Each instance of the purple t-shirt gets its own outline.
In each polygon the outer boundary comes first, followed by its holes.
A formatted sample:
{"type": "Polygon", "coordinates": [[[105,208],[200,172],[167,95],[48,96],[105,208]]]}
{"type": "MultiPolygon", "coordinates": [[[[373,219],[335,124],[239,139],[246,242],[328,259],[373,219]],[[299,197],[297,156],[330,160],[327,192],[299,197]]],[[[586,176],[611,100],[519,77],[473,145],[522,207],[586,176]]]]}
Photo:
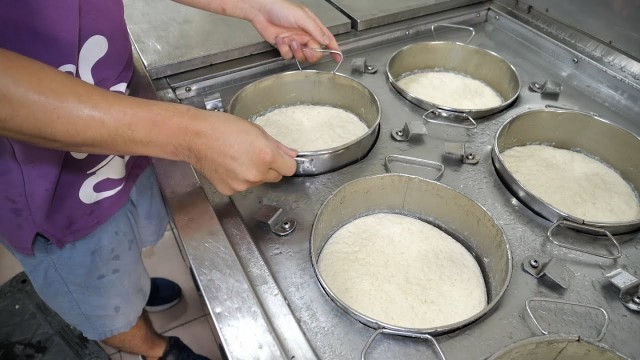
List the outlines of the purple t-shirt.
{"type": "MultiPolygon", "coordinates": [[[[60,247],[84,237],[104,223],[126,203],[133,184],[150,162],[146,157],[112,156],[77,153],[46,149],[0,136],[0,237],[17,252],[31,255],[33,238],[38,232],[60,247]]],[[[122,0],[61,0],[53,1],[31,0],[0,0],[0,47],[4,48],[37,60],[89,83],[111,91],[123,93],[131,77],[133,69],[130,44],[126,27],[122,0]]],[[[87,130],[93,126],[87,123],[87,130]]]]}

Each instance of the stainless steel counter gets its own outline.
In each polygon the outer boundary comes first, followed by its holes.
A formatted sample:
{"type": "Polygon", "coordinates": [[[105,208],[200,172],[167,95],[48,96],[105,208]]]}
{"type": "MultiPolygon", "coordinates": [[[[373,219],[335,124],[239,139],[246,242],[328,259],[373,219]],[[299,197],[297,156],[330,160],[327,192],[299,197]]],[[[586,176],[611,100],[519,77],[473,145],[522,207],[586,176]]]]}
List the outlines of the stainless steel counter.
{"type": "MultiPolygon", "coordinates": [[[[131,37],[151,78],[156,78],[210,65],[271,49],[271,45],[264,41],[253,27],[246,21],[223,16],[195,9],[167,0],[125,0],[125,15],[131,37]]],[[[350,31],[350,20],[326,2],[319,0],[303,0],[299,2],[312,10],[335,35],[350,31]]]]}
{"type": "MultiPolygon", "coordinates": [[[[497,308],[474,324],[436,339],[448,359],[482,359],[519,340],[540,335],[525,314],[525,300],[536,295],[601,306],[607,310],[611,321],[602,343],[632,358],[640,358],[640,313],[631,312],[618,301],[618,292],[603,275],[620,267],[640,276],[640,240],[637,233],[622,237],[622,257],[617,260],[606,260],[555,246],[545,238],[551,224],[534,214],[516,200],[502,185],[493,168],[490,155],[491,144],[498,128],[512,116],[526,110],[552,104],[593,112],[640,135],[640,85],[611,67],[575,52],[511,18],[499,7],[491,10],[474,8],[468,13],[455,12],[455,17],[438,14],[391,25],[344,41],[345,62],[337,72],[346,73],[370,88],[379,99],[382,107],[381,130],[376,146],[364,160],[333,173],[312,177],[288,178],[277,184],[264,185],[229,198],[220,196],[206,180],[192,173],[187,165],[157,160],[156,167],[179,236],[198,280],[229,358],[356,359],[374,330],[359,323],[341,310],[324,294],[314,275],[309,256],[309,237],[315,214],[325,199],[340,186],[355,178],[384,173],[383,160],[388,154],[400,154],[442,162],[447,167],[441,182],[458,190],[483,206],[501,225],[510,244],[514,262],[512,281],[497,308]],[[409,103],[389,86],[383,70],[392,53],[411,42],[433,40],[430,24],[445,21],[449,23],[471,24],[477,33],[471,44],[497,53],[514,65],[521,79],[521,95],[513,106],[502,112],[480,120],[474,131],[429,124],[427,136],[403,143],[393,141],[389,133],[409,121],[419,120],[424,111],[409,103]],[[556,259],[570,275],[569,289],[562,289],[543,279],[536,279],[522,270],[523,259],[530,255],[556,259]],[[266,225],[256,220],[255,216],[263,204],[275,205],[298,222],[294,233],[282,237],[273,234],[266,225]],[[457,159],[444,154],[444,142],[462,142],[481,160],[478,165],[461,164],[457,159]],[[527,90],[528,82],[555,79],[565,84],[559,99],[548,98],[527,90]],[[366,57],[368,63],[380,68],[376,74],[351,73],[348,64],[353,57],[366,57]]],[[[368,359],[437,359],[430,344],[423,340],[383,335],[371,346],[368,359]]],[[[547,309],[552,331],[594,337],[602,320],[592,313],[547,309]]],[[[207,87],[219,90],[226,105],[235,92],[260,76],[260,65],[253,69],[211,80],[207,87]]],[[[465,32],[455,30],[438,33],[439,40],[461,41],[467,37],[465,32]]],[[[290,62],[266,65],[262,75],[291,68],[290,62]]],[[[157,92],[163,100],[178,101],[174,93],[155,84],[157,92]]],[[[335,64],[324,62],[310,68],[331,71],[335,64]]],[[[402,167],[401,171],[426,176],[432,175],[402,167]]]]}

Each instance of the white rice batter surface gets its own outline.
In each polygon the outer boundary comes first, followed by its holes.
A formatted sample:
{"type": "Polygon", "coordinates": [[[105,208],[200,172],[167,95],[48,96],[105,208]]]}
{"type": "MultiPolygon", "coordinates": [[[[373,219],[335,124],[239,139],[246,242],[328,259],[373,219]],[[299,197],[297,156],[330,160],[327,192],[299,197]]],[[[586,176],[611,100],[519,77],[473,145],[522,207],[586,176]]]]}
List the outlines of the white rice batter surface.
{"type": "Polygon", "coordinates": [[[443,71],[427,71],[413,74],[400,79],[397,83],[400,87],[414,96],[421,99],[437,105],[460,109],[481,109],[499,106],[503,101],[500,95],[492,88],[483,82],[461,74],[443,71]]]}
{"type": "Polygon", "coordinates": [[[256,118],[254,122],[262,127],[273,137],[288,147],[301,151],[314,151],[323,150],[343,145],[357,139],[368,131],[368,127],[355,115],[345,110],[328,106],[308,105],[294,105],[275,109],[256,118]]]}
{"type": "Polygon", "coordinates": [[[466,319],[482,310],[487,304],[487,296],[483,276],[475,259],[460,243],[431,225],[411,217],[387,213],[378,213],[359,218],[340,228],[325,244],[318,261],[318,269],[326,283],[336,296],[355,310],[372,318],[392,325],[411,328],[427,328],[454,323],[466,319]]]}
{"type": "Polygon", "coordinates": [[[503,152],[502,157],[507,168],[520,183],[525,188],[538,197],[556,208],[576,217],[593,222],[624,222],[640,219],[640,203],[637,196],[629,184],[615,171],[603,163],[585,155],[574,151],[556,148],[544,145],[527,145],[512,148],[503,152]]]}

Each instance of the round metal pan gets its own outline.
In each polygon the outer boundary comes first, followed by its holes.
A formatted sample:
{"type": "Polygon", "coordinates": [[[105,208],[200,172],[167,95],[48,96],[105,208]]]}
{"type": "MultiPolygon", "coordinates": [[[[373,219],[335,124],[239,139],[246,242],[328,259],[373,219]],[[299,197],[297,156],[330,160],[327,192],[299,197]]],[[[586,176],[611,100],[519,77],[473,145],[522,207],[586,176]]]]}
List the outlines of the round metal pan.
{"type": "Polygon", "coordinates": [[[590,340],[583,339],[577,336],[555,335],[548,335],[546,336],[538,336],[520,341],[509,346],[488,358],[487,360],[592,360],[629,360],[628,358],[618,353],[604,345],[590,340]]]}
{"type": "Polygon", "coordinates": [[[493,309],[502,296],[510,280],[512,271],[512,258],[508,243],[501,228],[483,208],[472,200],[451,188],[436,182],[408,175],[394,174],[386,174],[361,178],[348,183],[336,191],[324,202],[317,215],[313,224],[310,242],[310,254],[314,271],[323,289],[338,306],[360,322],[372,328],[392,330],[394,334],[410,336],[417,334],[429,334],[436,335],[449,332],[467,325],[479,319],[493,309]],[[414,217],[428,222],[444,231],[462,244],[477,260],[484,277],[489,302],[483,310],[468,318],[451,324],[430,328],[410,328],[391,325],[370,317],[355,310],[335,295],[325,281],[317,266],[319,257],[324,246],[333,233],[347,223],[359,217],[380,212],[395,213],[414,217]]]}
{"type": "Polygon", "coordinates": [[[379,123],[381,114],[379,101],[369,89],[354,79],[334,72],[323,72],[311,70],[300,70],[273,75],[254,82],[240,90],[232,99],[229,108],[229,112],[242,118],[249,119],[272,108],[304,104],[323,105],[339,108],[351,112],[367,125],[368,131],[358,138],[344,145],[319,151],[300,151],[296,159],[297,165],[295,175],[316,175],[333,171],[358,161],[366,156],[375,143],[379,130],[379,123]]]}
{"type": "Polygon", "coordinates": [[[532,210],[551,222],[557,222],[565,219],[575,223],[603,229],[613,234],[621,234],[631,232],[640,228],[640,219],[627,222],[601,222],[587,221],[568,214],[547,203],[526,189],[522,185],[509,171],[505,166],[501,154],[509,148],[531,144],[547,144],[558,148],[570,150],[578,149],[598,158],[618,171],[622,177],[636,189],[640,189],[640,138],[632,133],[594,115],[570,110],[548,109],[539,109],[524,112],[513,117],[503,124],[496,135],[492,151],[493,163],[500,178],[513,195],[532,210]]]}
{"type": "Polygon", "coordinates": [[[520,91],[520,80],[514,67],[500,56],[490,51],[456,42],[422,42],[409,45],[397,51],[389,60],[387,64],[387,76],[390,83],[401,95],[411,102],[427,110],[437,109],[459,113],[463,113],[473,118],[481,118],[499,112],[512,104],[518,96],[520,91]],[[433,103],[415,96],[401,88],[396,82],[405,74],[423,70],[447,71],[464,74],[474,79],[482,81],[491,87],[502,97],[503,101],[500,105],[488,108],[474,109],[455,108],[433,103]]]}

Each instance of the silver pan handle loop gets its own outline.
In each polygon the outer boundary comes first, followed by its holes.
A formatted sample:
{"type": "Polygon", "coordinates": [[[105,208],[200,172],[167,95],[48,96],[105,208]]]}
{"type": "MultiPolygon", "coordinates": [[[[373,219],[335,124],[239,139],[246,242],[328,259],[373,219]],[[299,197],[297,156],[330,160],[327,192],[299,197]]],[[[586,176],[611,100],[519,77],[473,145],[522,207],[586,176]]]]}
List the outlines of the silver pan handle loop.
{"type": "Polygon", "coordinates": [[[550,241],[559,246],[596,256],[609,259],[616,259],[621,257],[621,249],[619,244],[608,230],[583,224],[580,224],[561,219],[555,222],[547,232],[547,236],[550,241]],[[552,235],[554,229],[559,226],[562,226],[566,228],[594,232],[605,235],[614,243],[617,250],[616,254],[612,255],[596,252],[576,246],[559,242],[554,239],[552,235]]]}
{"type": "Polygon", "coordinates": [[[422,115],[423,120],[433,123],[457,127],[461,127],[467,129],[473,129],[477,128],[477,124],[472,117],[465,113],[457,113],[449,112],[442,110],[433,108],[429,110],[422,115]],[[471,124],[467,124],[463,123],[459,124],[457,123],[428,118],[427,116],[428,114],[440,115],[464,117],[468,119],[471,124]]]}
{"type": "Polygon", "coordinates": [[[471,31],[471,35],[465,43],[466,44],[468,44],[472,39],[475,35],[475,31],[473,28],[466,26],[450,24],[433,24],[431,28],[433,34],[435,39],[437,40],[436,32],[435,31],[435,27],[439,26],[456,28],[465,29],[471,31]]]}
{"type": "MultiPolygon", "coordinates": [[[[342,63],[344,58],[344,57],[341,51],[340,51],[328,49],[308,48],[310,49],[317,52],[326,53],[331,53],[340,55],[340,59],[337,66],[336,67],[336,68],[331,72],[335,74],[342,63]]],[[[295,61],[300,71],[302,71],[301,65],[300,64],[297,59],[294,58],[295,61]]]]}
{"type": "MultiPolygon", "coordinates": [[[[406,336],[409,334],[402,332],[396,331],[389,329],[377,329],[372,335],[367,342],[361,353],[361,360],[365,360],[365,356],[371,345],[378,335],[382,333],[396,335],[406,336]]],[[[433,344],[435,349],[439,356],[442,360],[446,360],[446,358],[438,344],[436,340],[431,336],[427,334],[412,334],[408,336],[416,338],[429,339],[433,344]]]]}
{"type": "Polygon", "coordinates": [[[444,172],[445,168],[443,164],[433,161],[400,155],[389,155],[385,157],[385,168],[388,173],[392,173],[390,163],[393,161],[409,165],[419,166],[421,167],[438,170],[438,174],[431,180],[436,181],[440,179],[444,172]]]}
{"type": "Polygon", "coordinates": [[[604,323],[598,337],[591,339],[586,338],[584,339],[591,340],[598,342],[603,339],[605,335],[609,322],[609,316],[607,312],[604,308],[592,305],[581,304],[558,299],[542,298],[534,297],[526,300],[525,304],[528,313],[533,322],[544,335],[548,335],[550,333],[548,331],[543,329],[533,314],[532,309],[531,311],[530,303],[534,301],[545,302],[557,303],[579,307],[589,308],[601,311],[604,315],[604,323]]]}
{"type": "Polygon", "coordinates": [[[547,104],[546,103],[545,108],[549,109],[573,111],[576,112],[581,113],[592,116],[599,117],[599,114],[598,114],[594,112],[586,111],[578,109],[556,105],[551,104],[547,104]]]}

